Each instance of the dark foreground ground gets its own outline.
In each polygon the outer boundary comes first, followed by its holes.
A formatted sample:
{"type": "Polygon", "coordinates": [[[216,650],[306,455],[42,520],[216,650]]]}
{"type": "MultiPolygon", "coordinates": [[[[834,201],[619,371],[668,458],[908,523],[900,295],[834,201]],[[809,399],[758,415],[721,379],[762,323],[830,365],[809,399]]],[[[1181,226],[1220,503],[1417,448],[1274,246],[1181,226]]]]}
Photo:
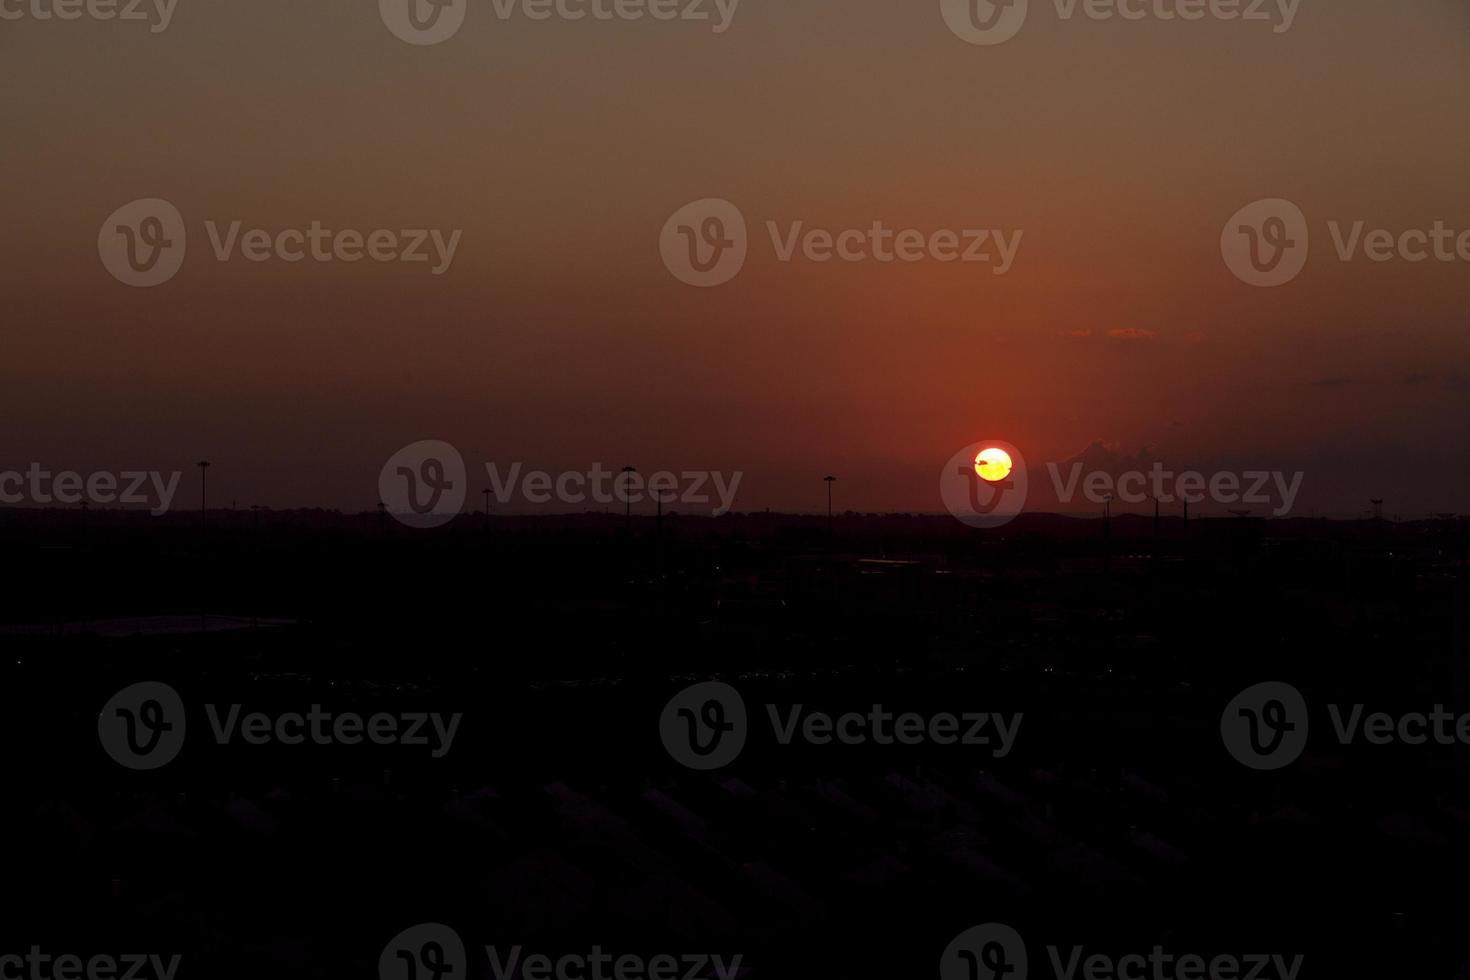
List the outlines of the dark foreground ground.
{"type": "Polygon", "coordinates": [[[945,518],[844,516],[829,536],[824,521],[764,515],[634,522],[608,517],[461,522],[433,532],[329,513],[211,514],[206,532],[186,518],[0,511],[0,711],[7,911],[0,922],[0,952],[181,954],[177,977],[492,977],[496,956],[547,954],[570,977],[616,976],[616,958],[635,954],[656,969],[624,976],[683,976],[712,952],[750,978],[1020,977],[1019,962],[984,943],[969,960],[945,949],[966,929],[999,922],[1025,940],[1031,977],[1061,977],[1080,946],[1074,977],[1191,977],[1192,954],[1224,976],[1289,977],[1470,977],[1470,744],[1340,743],[1326,705],[1365,705],[1365,712],[1470,712],[1466,523],[1281,522],[1024,519],[1000,531],[970,531],[945,518]],[[239,711],[462,715],[451,746],[437,757],[429,745],[219,743],[210,720],[239,711]],[[894,713],[1021,716],[1012,745],[781,744],[769,715],[871,713],[877,704],[894,713]],[[1292,684],[1310,707],[1310,734],[1300,758],[1275,771],[1252,770],[1226,750],[1221,714],[1241,690],[1267,680],[1292,684]],[[738,690],[748,714],[745,749],[719,770],[682,765],[660,735],[665,704],[688,686],[713,679],[738,690]],[[134,769],[105,752],[98,719],[114,694],[148,680],[176,691],[188,722],[178,757],[155,769],[134,769]],[[1175,960],[1113,968],[1088,956],[1153,955],[1156,946],[1175,960]],[[607,966],[564,959],[603,951],[607,966]]]}

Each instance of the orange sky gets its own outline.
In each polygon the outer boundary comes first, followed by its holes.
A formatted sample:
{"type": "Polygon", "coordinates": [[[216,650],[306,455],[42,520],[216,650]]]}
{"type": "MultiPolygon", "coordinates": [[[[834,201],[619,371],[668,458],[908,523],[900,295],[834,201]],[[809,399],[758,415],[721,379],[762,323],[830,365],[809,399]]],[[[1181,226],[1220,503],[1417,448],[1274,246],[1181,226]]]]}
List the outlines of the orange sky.
{"type": "Polygon", "coordinates": [[[1466,510],[1470,423],[1470,263],[1338,262],[1325,222],[1470,231],[1470,12],[1461,0],[1304,0],[1288,33],[1255,23],[1062,20],[1051,0],[1033,0],[1024,31],[1002,46],[971,46],[948,32],[935,3],[744,1],[725,34],[698,23],[496,20],[491,0],[474,0],[461,33],[438,47],[410,47],[389,34],[371,3],[181,0],[166,32],[121,22],[0,21],[6,235],[0,238],[2,467],[181,467],[207,455],[221,501],[370,508],[381,463],[405,442],[444,438],[473,462],[521,460],[547,470],[601,463],[744,471],[739,508],[818,509],[824,473],[840,473],[842,507],[938,510],[937,471],[958,448],[983,437],[1007,438],[1035,461],[1069,458],[1096,439],[1191,465],[1254,464],[1304,470],[1310,506],[1359,511],[1370,491],[1406,511],[1466,510]],[[204,221],[251,226],[462,229],[455,265],[438,278],[419,265],[215,262],[204,221]],[[964,264],[779,263],[765,234],[766,221],[828,228],[1023,229],[1023,248],[1006,276],[964,264]],[[149,290],[120,285],[97,260],[98,227],[115,208],[143,196],[169,199],[189,224],[189,257],[176,280],[149,290]],[[1221,226],[1238,207],[1267,196],[1290,198],[1311,220],[1312,255],[1301,278],[1260,290],[1235,280],[1220,257],[1221,226]],[[658,231],[676,208],[708,196],[737,203],[751,228],[750,258],[738,279],[710,290],[682,285],[660,263],[658,231]]]}

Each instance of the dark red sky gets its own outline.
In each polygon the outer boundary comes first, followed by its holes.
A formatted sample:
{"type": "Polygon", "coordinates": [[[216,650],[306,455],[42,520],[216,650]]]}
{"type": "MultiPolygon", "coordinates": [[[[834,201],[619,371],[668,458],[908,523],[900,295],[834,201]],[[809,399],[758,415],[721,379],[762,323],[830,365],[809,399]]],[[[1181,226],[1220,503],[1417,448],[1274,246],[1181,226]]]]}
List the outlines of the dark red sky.
{"type": "Polygon", "coordinates": [[[471,462],[519,460],[546,469],[607,464],[744,471],[738,509],[821,507],[823,473],[839,473],[844,507],[937,511],[937,471],[959,447],[988,436],[1015,442],[1032,462],[1069,458],[1097,439],[1192,466],[1266,466],[1305,471],[1304,505],[1347,513],[1382,495],[1399,511],[1469,510],[1470,262],[1338,261],[1325,223],[1470,231],[1470,12],[1460,0],[1304,0],[1289,32],[1254,23],[1062,20],[1050,0],[1033,0],[1025,30],[1003,46],[975,47],[952,35],[933,4],[744,2],[723,35],[693,23],[497,20],[481,0],[453,40],[420,49],[391,36],[370,3],[182,0],[166,32],[127,23],[0,21],[5,234],[1,248],[0,467],[179,468],[207,455],[222,501],[370,508],[383,460],[415,439],[447,439],[471,462]],[[779,263],[765,235],[766,221],[824,227],[1021,228],[1023,247],[1008,275],[961,264],[779,263]],[[437,278],[421,265],[215,262],[203,222],[267,227],[462,229],[455,265],[437,278]],[[138,290],[113,281],[97,258],[98,229],[115,208],[140,197],[167,198],[185,215],[190,255],[176,280],[138,290]],[[675,209],[707,196],[735,202],[751,227],[751,257],[736,280],[711,290],[682,285],[661,264],[657,235],[675,209]],[[1220,258],[1221,227],[1239,207],[1268,196],[1293,200],[1310,219],[1312,254],[1301,277],[1273,290],[1243,285],[1220,258]]]}

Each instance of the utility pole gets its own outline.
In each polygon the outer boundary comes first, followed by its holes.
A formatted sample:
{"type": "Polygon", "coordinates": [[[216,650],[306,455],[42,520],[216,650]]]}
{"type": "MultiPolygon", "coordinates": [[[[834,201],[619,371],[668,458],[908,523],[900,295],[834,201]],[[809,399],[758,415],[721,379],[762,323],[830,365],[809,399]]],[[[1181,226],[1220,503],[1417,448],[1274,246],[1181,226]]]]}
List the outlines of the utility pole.
{"type": "Polygon", "coordinates": [[[208,461],[201,460],[196,464],[200,471],[201,485],[201,493],[200,516],[201,539],[206,524],[207,502],[207,470],[212,464],[208,461]]]}
{"type": "Polygon", "coordinates": [[[829,538],[833,532],[833,485],[838,479],[834,476],[829,475],[823,478],[827,486],[827,521],[829,538]]]}
{"type": "MultiPolygon", "coordinates": [[[[251,550],[253,554],[252,571],[254,579],[258,584],[264,578],[260,573],[260,562],[261,550],[259,536],[259,522],[260,504],[251,504],[252,526],[252,543],[251,550]]],[[[258,628],[261,596],[259,586],[257,586],[253,600],[252,628],[258,628]]]]}
{"type": "MultiPolygon", "coordinates": [[[[201,486],[199,545],[201,557],[201,571],[206,561],[204,554],[206,545],[207,509],[207,471],[211,464],[208,460],[201,460],[196,464],[200,472],[201,486]]],[[[207,611],[206,599],[203,592],[207,587],[208,577],[205,573],[200,579],[201,598],[200,605],[200,630],[201,634],[205,632],[207,627],[207,611]]]]}
{"type": "MultiPolygon", "coordinates": [[[[628,485],[631,481],[631,476],[625,480],[624,487],[625,511],[625,532],[631,537],[631,489],[628,485]]],[[[637,472],[636,468],[630,465],[626,465],[619,471],[623,474],[633,474],[637,472]]]]}

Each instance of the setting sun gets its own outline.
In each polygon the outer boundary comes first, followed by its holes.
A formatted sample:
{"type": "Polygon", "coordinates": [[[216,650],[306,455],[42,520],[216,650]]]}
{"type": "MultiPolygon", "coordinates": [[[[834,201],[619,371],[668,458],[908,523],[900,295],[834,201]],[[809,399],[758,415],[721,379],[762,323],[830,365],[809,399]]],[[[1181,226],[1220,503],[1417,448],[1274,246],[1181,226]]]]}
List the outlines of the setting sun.
{"type": "Polygon", "coordinates": [[[998,448],[988,448],[981,451],[975,458],[975,472],[982,480],[992,483],[997,483],[1007,478],[1012,471],[1013,465],[1011,458],[1007,452],[998,448]]]}

